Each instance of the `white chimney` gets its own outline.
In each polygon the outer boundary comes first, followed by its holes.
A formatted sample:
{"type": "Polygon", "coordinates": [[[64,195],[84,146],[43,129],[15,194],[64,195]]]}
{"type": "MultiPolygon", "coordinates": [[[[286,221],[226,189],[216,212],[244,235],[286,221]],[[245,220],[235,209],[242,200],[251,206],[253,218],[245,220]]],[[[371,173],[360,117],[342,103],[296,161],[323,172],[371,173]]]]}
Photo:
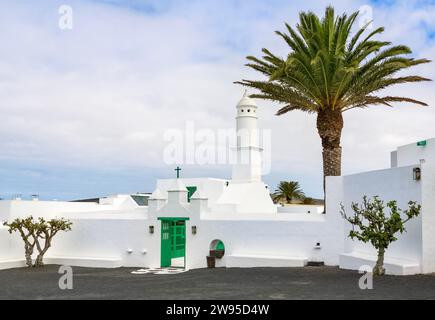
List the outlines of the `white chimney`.
{"type": "Polygon", "coordinates": [[[261,182],[262,168],[262,150],[259,146],[259,134],[258,127],[257,104],[248,96],[246,91],[244,95],[237,105],[236,129],[237,133],[237,147],[236,164],[233,165],[232,172],[232,179],[236,182],[261,182]]]}
{"type": "Polygon", "coordinates": [[[167,198],[162,192],[161,190],[157,188],[152,194],[148,200],[148,205],[150,212],[154,212],[158,211],[166,204],[167,198]]]}
{"type": "Polygon", "coordinates": [[[188,196],[188,191],[186,187],[183,182],[179,179],[176,179],[168,190],[168,202],[171,203],[187,204],[188,200],[187,198],[188,196]]]}

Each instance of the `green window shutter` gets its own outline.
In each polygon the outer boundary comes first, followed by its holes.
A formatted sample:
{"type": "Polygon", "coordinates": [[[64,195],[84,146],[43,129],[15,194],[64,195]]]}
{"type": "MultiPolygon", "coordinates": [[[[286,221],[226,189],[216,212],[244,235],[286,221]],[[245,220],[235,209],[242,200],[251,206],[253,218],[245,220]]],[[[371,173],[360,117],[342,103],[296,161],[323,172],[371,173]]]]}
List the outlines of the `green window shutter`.
{"type": "Polygon", "coordinates": [[[190,202],[190,200],[194,193],[196,192],[197,188],[196,186],[187,186],[188,194],[188,202],[190,202]]]}
{"type": "Polygon", "coordinates": [[[222,241],[218,241],[217,245],[216,246],[216,250],[223,250],[225,249],[224,245],[222,241]]]}

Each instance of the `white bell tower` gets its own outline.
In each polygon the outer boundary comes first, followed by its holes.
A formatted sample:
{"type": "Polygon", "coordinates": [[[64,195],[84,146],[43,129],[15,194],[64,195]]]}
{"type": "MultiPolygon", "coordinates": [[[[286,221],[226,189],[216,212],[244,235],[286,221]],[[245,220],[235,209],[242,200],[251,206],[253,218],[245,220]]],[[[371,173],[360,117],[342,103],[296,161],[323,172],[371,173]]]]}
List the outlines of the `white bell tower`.
{"type": "Polygon", "coordinates": [[[257,108],[256,103],[247,95],[247,91],[245,91],[244,95],[237,105],[236,129],[237,133],[236,164],[233,164],[232,173],[232,178],[234,182],[261,182],[262,168],[262,148],[259,147],[259,138],[257,108]]]}

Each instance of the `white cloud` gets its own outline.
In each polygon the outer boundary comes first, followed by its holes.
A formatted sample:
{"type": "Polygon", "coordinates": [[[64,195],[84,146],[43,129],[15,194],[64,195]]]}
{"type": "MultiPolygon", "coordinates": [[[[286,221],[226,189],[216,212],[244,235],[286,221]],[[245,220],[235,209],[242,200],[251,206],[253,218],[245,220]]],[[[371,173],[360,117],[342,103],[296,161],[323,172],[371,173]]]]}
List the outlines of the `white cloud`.
{"type": "MultiPolygon", "coordinates": [[[[298,11],[312,8],[321,15],[329,1],[306,1],[302,4],[286,1],[265,2],[261,1],[217,1],[133,2],[130,7],[86,1],[70,2],[75,14],[73,31],[61,31],[57,26],[59,1],[23,2],[10,1],[0,4],[0,38],[3,44],[0,54],[0,161],[21,161],[48,166],[61,164],[67,168],[137,168],[162,167],[163,131],[168,128],[184,128],[185,121],[195,121],[199,127],[226,128],[234,126],[234,107],[243,90],[231,82],[259,76],[243,66],[247,54],[259,55],[262,46],[284,55],[288,49],[272,31],[282,29],[285,21],[295,25],[298,11]],[[144,2],[150,8],[158,4],[154,10],[144,12],[144,2]]],[[[343,139],[345,173],[388,166],[390,150],[401,144],[435,135],[433,107],[425,108],[404,105],[392,110],[379,108],[348,112],[343,139]]],[[[262,126],[273,129],[273,173],[267,180],[275,184],[282,173],[308,181],[308,193],[321,194],[321,150],[313,116],[297,113],[275,118],[276,105],[259,101],[262,126]]],[[[385,37],[396,43],[405,43],[416,49],[416,55],[433,58],[435,54],[435,40],[427,38],[426,30],[435,28],[433,20],[435,6],[418,6],[402,1],[390,7],[374,7],[374,24],[386,26],[385,37]]],[[[433,104],[434,98],[433,84],[406,86],[396,90],[433,104]]],[[[334,2],[338,12],[357,10],[364,1],[342,1],[334,2]]],[[[415,70],[427,76],[435,77],[433,65],[415,70]]]]}

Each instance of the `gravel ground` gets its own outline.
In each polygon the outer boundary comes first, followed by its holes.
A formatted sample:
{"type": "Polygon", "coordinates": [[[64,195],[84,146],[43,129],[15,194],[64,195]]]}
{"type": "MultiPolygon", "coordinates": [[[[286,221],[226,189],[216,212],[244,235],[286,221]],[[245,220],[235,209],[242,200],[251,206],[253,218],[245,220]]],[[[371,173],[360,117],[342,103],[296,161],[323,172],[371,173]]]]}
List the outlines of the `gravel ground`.
{"type": "Polygon", "coordinates": [[[361,275],[353,271],[340,270],[334,267],[274,268],[233,268],[199,269],[172,275],[158,275],[152,274],[134,275],[130,272],[138,269],[125,268],[111,269],[73,268],[73,290],[60,290],[58,283],[61,276],[58,272],[59,266],[47,266],[37,269],[13,269],[0,271],[0,299],[156,299],[171,300],[182,299],[186,300],[205,299],[238,299],[242,300],[261,299],[395,299],[435,299],[435,275],[397,276],[386,276],[374,279],[374,290],[359,290],[358,281],[361,275]]]}

